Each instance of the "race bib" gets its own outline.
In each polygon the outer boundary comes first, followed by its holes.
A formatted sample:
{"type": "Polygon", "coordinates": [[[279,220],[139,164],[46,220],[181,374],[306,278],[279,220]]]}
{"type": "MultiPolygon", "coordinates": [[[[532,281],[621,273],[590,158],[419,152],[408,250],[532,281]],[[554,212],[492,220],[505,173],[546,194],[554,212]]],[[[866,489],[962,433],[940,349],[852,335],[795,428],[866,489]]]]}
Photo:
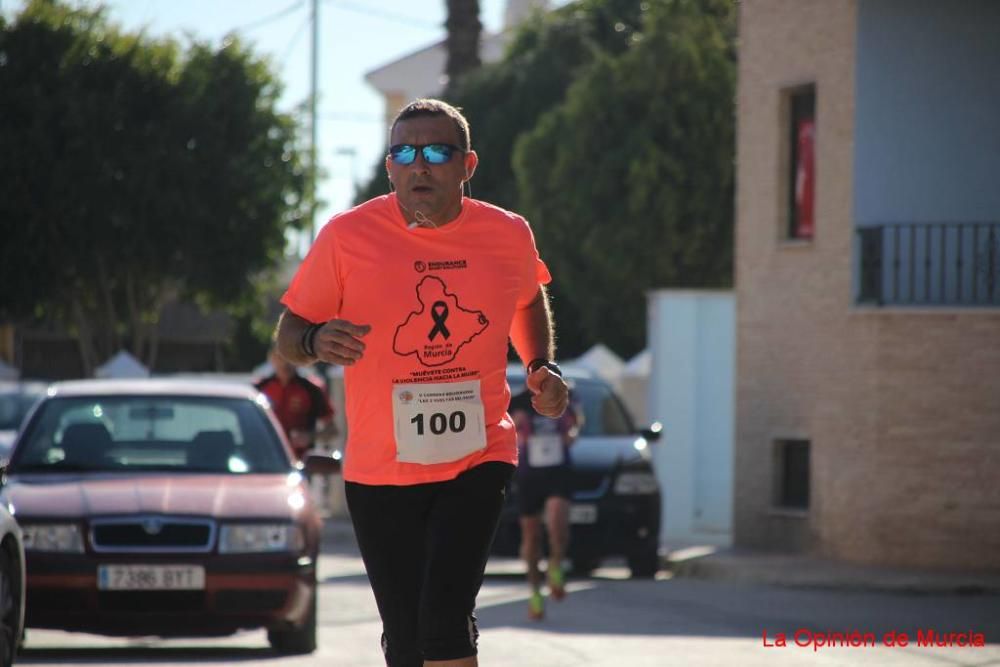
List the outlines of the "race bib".
{"type": "Polygon", "coordinates": [[[485,418],[479,380],[449,383],[399,384],[393,385],[393,403],[394,431],[397,449],[397,460],[405,463],[432,464],[451,462],[486,448],[485,418]]]}
{"type": "Polygon", "coordinates": [[[529,468],[548,467],[560,465],[564,462],[564,449],[561,436],[557,434],[545,434],[543,435],[532,435],[528,437],[526,447],[529,468]]]}

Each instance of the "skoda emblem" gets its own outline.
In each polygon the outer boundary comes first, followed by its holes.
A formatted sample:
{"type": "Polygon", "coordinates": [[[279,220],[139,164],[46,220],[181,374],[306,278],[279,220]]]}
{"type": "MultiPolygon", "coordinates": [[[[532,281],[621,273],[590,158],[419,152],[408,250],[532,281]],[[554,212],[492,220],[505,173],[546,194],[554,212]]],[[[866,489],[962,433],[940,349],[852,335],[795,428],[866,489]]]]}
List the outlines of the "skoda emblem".
{"type": "Polygon", "coordinates": [[[146,533],[150,535],[156,535],[161,532],[163,525],[163,520],[157,518],[144,519],[142,524],[146,533]]]}

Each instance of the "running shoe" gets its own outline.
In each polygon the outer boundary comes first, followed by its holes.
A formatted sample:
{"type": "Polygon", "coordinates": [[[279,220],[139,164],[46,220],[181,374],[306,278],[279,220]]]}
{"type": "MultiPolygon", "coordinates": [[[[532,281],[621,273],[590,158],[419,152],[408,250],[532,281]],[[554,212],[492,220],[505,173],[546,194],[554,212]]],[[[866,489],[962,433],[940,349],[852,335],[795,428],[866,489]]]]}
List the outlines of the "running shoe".
{"type": "Polygon", "coordinates": [[[561,601],[566,596],[565,588],[565,576],[562,568],[560,564],[550,565],[548,571],[548,585],[550,593],[554,600],[561,601]]]}
{"type": "Polygon", "coordinates": [[[544,598],[539,590],[534,590],[529,599],[529,618],[532,620],[543,620],[545,613],[545,605],[544,598]]]}

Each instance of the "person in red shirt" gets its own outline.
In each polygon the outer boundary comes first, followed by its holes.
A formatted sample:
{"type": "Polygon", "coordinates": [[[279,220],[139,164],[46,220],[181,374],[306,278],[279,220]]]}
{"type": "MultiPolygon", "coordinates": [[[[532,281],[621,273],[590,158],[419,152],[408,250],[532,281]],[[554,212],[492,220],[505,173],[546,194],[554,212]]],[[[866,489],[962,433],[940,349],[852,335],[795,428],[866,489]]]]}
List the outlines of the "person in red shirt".
{"type": "Polygon", "coordinates": [[[529,223],[519,215],[463,195],[463,187],[475,171],[479,158],[471,146],[468,122],[456,108],[438,100],[417,100],[400,111],[392,125],[385,167],[393,191],[335,216],[323,227],[281,301],[287,307],[277,324],[276,339],[283,356],[302,366],[318,361],[344,366],[346,420],[349,428],[343,464],[346,497],[357,540],[383,624],[382,648],[389,667],[473,667],[478,664],[475,603],[510,479],[517,463],[517,436],[507,409],[511,394],[505,378],[510,342],[525,365],[533,409],[548,417],[560,417],[568,403],[568,389],[556,364],[553,326],[545,285],[552,279],[536,248],[529,223]]]}
{"type": "Polygon", "coordinates": [[[338,433],[333,419],[334,410],[325,392],[315,383],[299,374],[295,366],[288,362],[273,345],[268,356],[274,373],[255,384],[256,388],[267,396],[274,412],[282,426],[297,458],[301,461],[309,449],[313,447],[317,437],[331,437],[338,433]]]}

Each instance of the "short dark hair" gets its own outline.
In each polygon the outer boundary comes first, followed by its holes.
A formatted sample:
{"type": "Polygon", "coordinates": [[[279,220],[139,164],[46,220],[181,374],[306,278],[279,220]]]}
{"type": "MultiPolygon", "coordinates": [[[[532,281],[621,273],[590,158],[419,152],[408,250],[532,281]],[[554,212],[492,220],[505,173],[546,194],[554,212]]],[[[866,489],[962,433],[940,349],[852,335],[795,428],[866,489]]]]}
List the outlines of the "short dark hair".
{"type": "Polygon", "coordinates": [[[420,98],[411,102],[401,109],[393,121],[390,130],[390,143],[393,132],[398,123],[412,118],[424,116],[446,116],[454,122],[459,138],[459,147],[465,151],[470,150],[471,138],[469,124],[458,108],[440,100],[427,98],[420,98]]]}

